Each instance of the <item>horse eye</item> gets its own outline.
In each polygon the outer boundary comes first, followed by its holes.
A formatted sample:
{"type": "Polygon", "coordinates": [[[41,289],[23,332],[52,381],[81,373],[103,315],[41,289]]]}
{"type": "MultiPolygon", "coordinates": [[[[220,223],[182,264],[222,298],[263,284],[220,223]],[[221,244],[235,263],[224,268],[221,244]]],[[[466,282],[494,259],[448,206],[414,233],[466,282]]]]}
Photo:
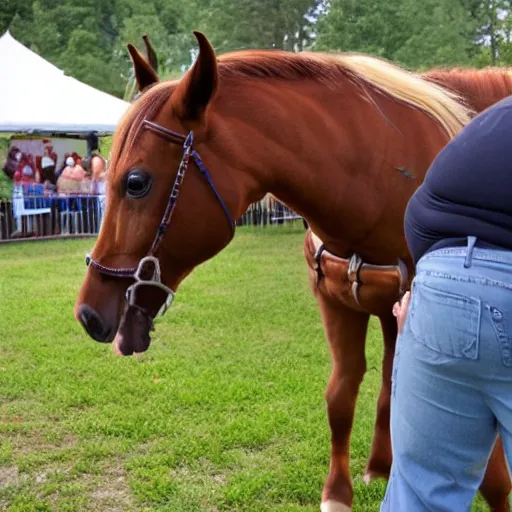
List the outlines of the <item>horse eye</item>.
{"type": "Polygon", "coordinates": [[[128,173],[126,180],[126,192],[129,197],[136,198],[141,198],[148,194],[152,184],[152,180],[150,176],[146,173],[140,170],[133,170],[128,173]]]}

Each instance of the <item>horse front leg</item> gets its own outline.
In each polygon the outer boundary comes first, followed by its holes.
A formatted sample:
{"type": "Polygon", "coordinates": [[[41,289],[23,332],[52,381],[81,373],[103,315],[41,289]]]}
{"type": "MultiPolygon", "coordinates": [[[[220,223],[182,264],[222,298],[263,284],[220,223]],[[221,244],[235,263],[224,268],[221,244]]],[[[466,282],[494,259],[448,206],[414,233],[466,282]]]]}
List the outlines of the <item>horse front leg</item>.
{"type": "Polygon", "coordinates": [[[370,456],[365,470],[364,481],[368,484],[373,478],[388,478],[390,471],[392,460],[392,455],[390,431],[390,409],[392,369],[397,335],[397,325],[396,320],[392,313],[390,308],[389,314],[381,316],[379,318],[383,335],[384,349],[384,353],[382,365],[382,379],[377,404],[377,410],[375,426],[370,456]]]}
{"type": "Polygon", "coordinates": [[[369,314],[357,312],[346,307],[338,300],[328,296],[316,287],[316,273],[310,270],[310,275],[322,318],[325,332],[332,356],[332,371],[326,391],[326,398],[328,418],[331,431],[331,456],[329,473],[322,492],[321,512],[349,512],[352,506],[353,494],[349,468],[350,446],[350,439],[359,387],[366,371],[365,342],[369,318],[369,314]]]}

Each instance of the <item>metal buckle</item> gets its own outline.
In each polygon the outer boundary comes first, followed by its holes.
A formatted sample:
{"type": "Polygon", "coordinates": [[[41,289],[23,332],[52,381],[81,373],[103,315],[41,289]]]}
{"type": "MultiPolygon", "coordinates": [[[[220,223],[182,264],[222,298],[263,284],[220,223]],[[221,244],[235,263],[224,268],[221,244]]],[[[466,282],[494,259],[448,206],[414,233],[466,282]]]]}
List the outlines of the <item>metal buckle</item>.
{"type": "Polygon", "coordinates": [[[137,291],[147,286],[159,288],[166,293],[166,299],[155,316],[155,318],[162,316],[168,310],[172,303],[175,295],[175,292],[161,282],[161,274],[159,262],[157,258],[153,256],[147,256],[141,259],[134,275],[135,283],[129,286],[126,292],[126,300],[130,306],[137,306],[137,291]]]}
{"type": "Polygon", "coordinates": [[[360,287],[359,273],[363,264],[362,258],[355,252],[350,258],[347,272],[348,276],[347,275],[348,279],[351,284],[351,291],[354,299],[357,305],[361,307],[359,300],[359,285],[360,287]]]}

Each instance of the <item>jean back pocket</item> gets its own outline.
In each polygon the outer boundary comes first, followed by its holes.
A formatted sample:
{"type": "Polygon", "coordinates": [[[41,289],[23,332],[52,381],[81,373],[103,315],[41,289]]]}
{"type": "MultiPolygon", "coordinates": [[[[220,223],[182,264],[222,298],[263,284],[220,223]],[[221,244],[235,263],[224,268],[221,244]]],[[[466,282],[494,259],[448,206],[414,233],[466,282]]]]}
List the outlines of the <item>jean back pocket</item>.
{"type": "Polygon", "coordinates": [[[410,328],[416,340],[432,350],[445,355],[457,358],[478,359],[480,325],[481,319],[481,302],[479,298],[460,295],[427,285],[423,282],[415,281],[412,295],[411,306],[410,328]]]}

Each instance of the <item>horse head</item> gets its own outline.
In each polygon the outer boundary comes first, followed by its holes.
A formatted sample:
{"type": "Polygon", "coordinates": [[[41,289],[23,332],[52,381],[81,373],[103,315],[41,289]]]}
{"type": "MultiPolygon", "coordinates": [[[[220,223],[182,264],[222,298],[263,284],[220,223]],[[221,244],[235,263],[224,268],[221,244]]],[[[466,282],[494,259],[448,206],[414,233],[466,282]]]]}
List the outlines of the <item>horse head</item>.
{"type": "Polygon", "coordinates": [[[127,45],[134,66],[138,89],[142,94],[129,108],[114,134],[112,157],[107,174],[107,206],[99,236],[91,254],[87,259],[89,267],[75,307],[75,315],[88,334],[97,341],[110,342],[115,339],[116,351],[126,355],[146,350],[149,345],[153,319],[169,305],[180,283],[197,265],[213,256],[226,246],[232,238],[240,201],[221,154],[216,154],[214,116],[210,106],[218,87],[216,53],[203,33],[195,32],[199,47],[199,54],[194,64],[179,82],[160,83],[155,69],[156,55],[149,64],[133,45],[127,45]],[[206,167],[199,154],[205,157],[206,167]]]}

